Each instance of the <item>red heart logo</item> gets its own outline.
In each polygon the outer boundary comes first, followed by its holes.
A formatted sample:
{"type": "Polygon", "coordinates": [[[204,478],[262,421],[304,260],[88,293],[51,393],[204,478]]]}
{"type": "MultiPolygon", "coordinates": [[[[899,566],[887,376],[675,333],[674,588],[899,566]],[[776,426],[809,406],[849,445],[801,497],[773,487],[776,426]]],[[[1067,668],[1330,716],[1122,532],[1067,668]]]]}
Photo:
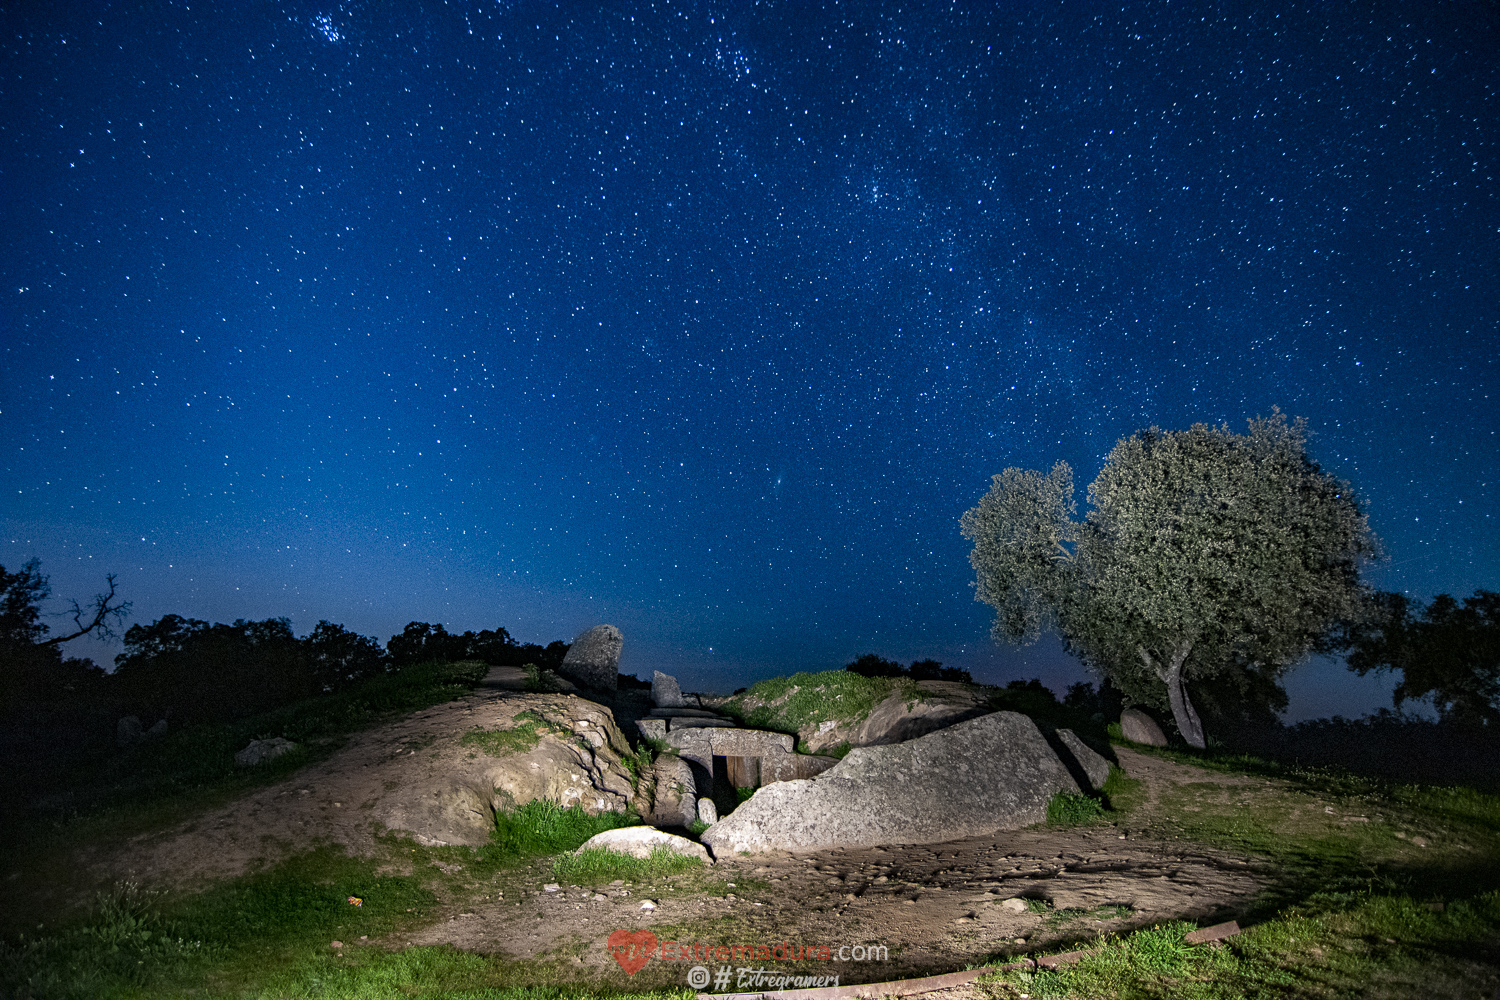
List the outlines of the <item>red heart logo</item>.
{"type": "Polygon", "coordinates": [[[607,945],[616,961],[629,975],[633,975],[640,970],[655,953],[658,942],[654,934],[648,930],[642,930],[631,933],[621,929],[613,932],[607,939],[607,945]]]}

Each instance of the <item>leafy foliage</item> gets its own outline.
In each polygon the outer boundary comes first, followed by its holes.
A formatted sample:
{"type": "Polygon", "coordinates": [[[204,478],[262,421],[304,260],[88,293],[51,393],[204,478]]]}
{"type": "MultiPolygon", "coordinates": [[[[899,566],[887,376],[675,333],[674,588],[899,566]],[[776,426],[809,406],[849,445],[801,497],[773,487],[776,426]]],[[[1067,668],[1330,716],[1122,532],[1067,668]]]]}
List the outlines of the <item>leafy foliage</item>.
{"type": "Polygon", "coordinates": [[[1253,418],[1245,435],[1201,424],[1180,432],[1146,429],[1118,442],[1089,491],[1090,511],[1082,523],[1075,522],[1071,469],[1059,462],[1049,474],[1010,468],[994,478],[990,492],[962,518],[963,533],[975,543],[971,558],[977,577],[977,598],[996,607],[995,637],[1014,642],[1034,641],[1044,628],[1056,629],[1072,652],[1137,702],[1171,707],[1179,728],[1190,742],[1203,746],[1201,725],[1186,692],[1186,682],[1220,678],[1241,700],[1257,704],[1285,704],[1278,679],[1308,652],[1319,647],[1337,623],[1358,617],[1364,596],[1357,577],[1361,560],[1378,552],[1365,515],[1347,484],[1322,471],[1307,455],[1305,421],[1289,423],[1278,410],[1269,418],[1253,418]]]}
{"type": "Polygon", "coordinates": [[[1430,698],[1443,720],[1500,733],[1500,593],[1480,589],[1461,604],[1448,594],[1439,595],[1427,607],[1412,604],[1402,593],[1376,594],[1374,613],[1353,627],[1343,643],[1351,650],[1347,658],[1348,667],[1361,675],[1372,671],[1400,670],[1403,678],[1392,694],[1398,708],[1406,701],[1430,698]]]}
{"type": "Polygon", "coordinates": [[[498,666],[522,666],[536,663],[540,668],[556,670],[570,646],[557,640],[544,647],[534,643],[517,644],[504,627],[479,632],[469,631],[456,635],[448,633],[443,625],[415,621],[408,624],[400,635],[391,637],[387,645],[387,652],[394,667],[432,660],[462,661],[477,660],[498,666]]]}

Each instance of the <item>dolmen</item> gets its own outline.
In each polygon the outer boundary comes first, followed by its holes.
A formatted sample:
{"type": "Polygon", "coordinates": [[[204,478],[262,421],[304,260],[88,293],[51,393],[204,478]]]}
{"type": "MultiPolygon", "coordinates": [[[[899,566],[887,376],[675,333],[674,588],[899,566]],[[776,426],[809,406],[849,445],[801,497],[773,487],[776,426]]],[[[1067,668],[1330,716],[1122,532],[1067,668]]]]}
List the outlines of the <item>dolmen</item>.
{"type": "MultiPolygon", "coordinates": [[[[1045,820],[1048,802],[1056,792],[1086,793],[1100,787],[1109,775],[1109,763],[1068,730],[1058,730],[1048,738],[1029,717],[1011,712],[995,712],[898,744],[856,748],[835,765],[809,778],[763,782],[757,792],[700,837],[717,858],[745,852],[800,851],[945,842],[1028,826],[1045,820]]],[[[725,730],[711,730],[703,739],[725,738],[725,730]]]]}

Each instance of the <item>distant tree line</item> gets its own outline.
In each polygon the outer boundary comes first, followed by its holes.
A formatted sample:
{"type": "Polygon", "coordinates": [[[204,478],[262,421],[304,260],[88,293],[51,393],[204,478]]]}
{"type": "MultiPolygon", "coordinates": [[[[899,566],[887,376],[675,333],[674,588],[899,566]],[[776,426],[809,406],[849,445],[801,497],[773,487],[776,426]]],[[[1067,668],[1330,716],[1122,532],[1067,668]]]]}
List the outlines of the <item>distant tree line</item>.
{"type": "Polygon", "coordinates": [[[115,658],[115,670],[108,674],[89,659],[63,658],[59,643],[89,633],[111,636],[129,607],[116,599],[114,582],[88,606],[73,605],[74,628],[52,638],[41,609],[51,590],[34,559],[12,574],[0,566],[0,713],[29,706],[87,702],[148,721],[166,718],[172,726],[248,717],[300,699],[343,690],[372,678],[425,662],[475,660],[499,666],[521,666],[529,663],[555,670],[570,647],[559,640],[546,645],[516,642],[505,628],[449,634],[441,623],[412,622],[385,645],[324,619],[306,636],[297,638],[287,617],[214,624],[169,613],[149,625],[133,624],[122,635],[124,651],[115,658]]]}
{"type": "Polygon", "coordinates": [[[939,661],[928,659],[915,661],[908,667],[871,653],[860,656],[853,662],[845,666],[845,670],[869,677],[908,677],[916,681],[947,681],[973,684],[972,678],[967,671],[954,668],[944,668],[939,661]]]}

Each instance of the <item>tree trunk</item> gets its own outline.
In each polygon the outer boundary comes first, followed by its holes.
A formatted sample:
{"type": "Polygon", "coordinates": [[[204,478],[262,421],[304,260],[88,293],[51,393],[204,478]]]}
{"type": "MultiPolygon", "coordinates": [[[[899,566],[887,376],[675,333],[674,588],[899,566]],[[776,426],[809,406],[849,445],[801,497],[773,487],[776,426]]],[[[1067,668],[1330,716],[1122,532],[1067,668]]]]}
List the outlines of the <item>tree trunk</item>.
{"type": "Polygon", "coordinates": [[[1166,685],[1169,702],[1179,731],[1188,744],[1199,749],[1207,748],[1201,721],[1188,696],[1183,677],[1183,666],[1193,646],[1192,640],[1184,640],[1173,654],[1170,662],[1164,667],[1154,663],[1149,653],[1143,648],[1139,650],[1148,667],[1152,667],[1166,685]]]}

